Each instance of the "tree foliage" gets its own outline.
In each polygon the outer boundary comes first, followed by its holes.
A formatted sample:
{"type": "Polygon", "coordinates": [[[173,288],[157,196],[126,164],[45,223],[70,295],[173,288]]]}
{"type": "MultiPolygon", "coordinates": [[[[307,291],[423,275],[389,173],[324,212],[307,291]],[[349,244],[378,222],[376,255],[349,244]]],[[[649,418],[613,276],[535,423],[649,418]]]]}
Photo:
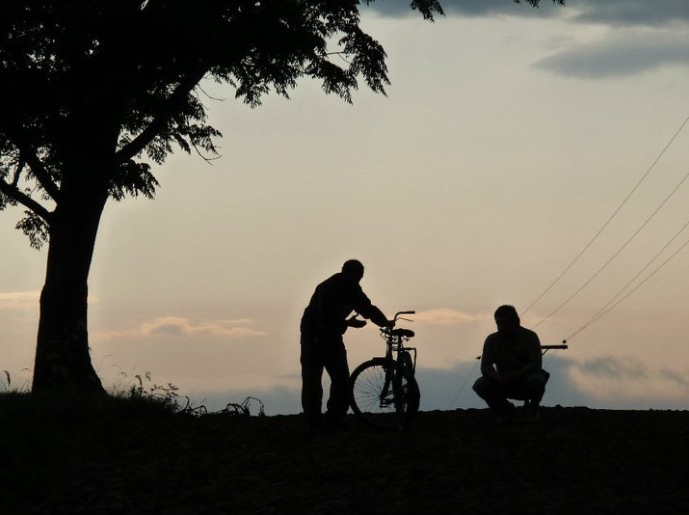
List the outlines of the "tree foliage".
{"type": "MultiPolygon", "coordinates": [[[[18,203],[27,207],[27,217],[17,226],[31,238],[31,244],[38,247],[47,235],[51,209],[62,201],[62,186],[68,173],[78,174],[70,164],[92,158],[80,173],[97,174],[117,201],[128,195],[152,197],[158,184],[151,172],[151,163],[161,164],[176,147],[188,153],[194,149],[207,155],[215,152],[214,138],[221,134],[207,123],[207,110],[196,86],[203,77],[233,85],[237,98],[255,107],[271,89],[286,98],[302,76],[320,79],[323,90],[349,100],[361,80],[374,91],[383,92],[388,80],[383,47],[359,27],[358,1],[332,0],[313,1],[291,0],[197,0],[193,3],[176,0],[78,0],[28,1],[4,0],[0,5],[0,198],[0,209],[18,203]]],[[[436,0],[415,0],[410,5],[429,19],[442,12],[436,0]]]]}
{"type": "MultiPolygon", "coordinates": [[[[109,195],[118,201],[127,195],[153,197],[158,183],[151,171],[151,163],[161,164],[175,148],[212,155],[219,132],[207,123],[207,111],[197,87],[203,77],[233,85],[236,97],[255,107],[271,89],[286,98],[302,76],[320,79],[324,93],[336,94],[348,102],[362,80],[371,90],[384,94],[388,80],[384,48],[360,27],[359,0],[197,0],[193,3],[174,0],[2,0],[0,6],[0,209],[19,203],[27,209],[27,216],[16,226],[27,234],[37,248],[47,235],[51,208],[61,201],[61,187],[71,163],[88,154],[81,144],[97,145],[89,171],[107,184],[109,195]]],[[[437,0],[412,0],[409,5],[430,20],[443,11],[437,0]]],[[[526,0],[535,7],[540,0],[526,0]]]]}

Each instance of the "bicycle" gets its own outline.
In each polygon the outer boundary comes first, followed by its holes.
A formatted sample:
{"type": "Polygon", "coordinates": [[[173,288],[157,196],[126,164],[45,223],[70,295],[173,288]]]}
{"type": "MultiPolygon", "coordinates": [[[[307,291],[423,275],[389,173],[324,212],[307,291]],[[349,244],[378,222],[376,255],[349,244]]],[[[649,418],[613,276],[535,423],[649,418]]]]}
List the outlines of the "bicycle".
{"type": "MultiPolygon", "coordinates": [[[[410,329],[384,327],[379,330],[386,343],[386,352],[384,357],[375,357],[359,365],[351,375],[351,406],[355,415],[366,424],[378,429],[393,430],[407,430],[412,420],[418,411],[420,399],[420,392],[418,384],[414,376],[416,363],[417,348],[404,346],[404,342],[409,340],[416,334],[410,329]]],[[[402,311],[395,314],[394,320],[395,326],[398,319],[411,321],[400,316],[414,314],[416,311],[402,311]]]]}

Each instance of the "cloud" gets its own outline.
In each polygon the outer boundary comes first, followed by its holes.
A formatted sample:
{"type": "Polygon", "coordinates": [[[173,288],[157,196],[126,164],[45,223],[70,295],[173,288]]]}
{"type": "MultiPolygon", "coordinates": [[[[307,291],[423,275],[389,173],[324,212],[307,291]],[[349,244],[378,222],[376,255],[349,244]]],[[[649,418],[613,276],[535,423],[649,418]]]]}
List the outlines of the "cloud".
{"type": "MultiPolygon", "coordinates": [[[[524,0],[520,3],[516,3],[511,0],[439,0],[447,16],[483,17],[510,16],[546,18],[550,16],[563,18],[575,23],[602,24],[613,26],[648,26],[653,27],[672,26],[689,23],[689,7],[686,0],[588,0],[566,1],[564,7],[557,5],[551,0],[541,0],[539,8],[533,8],[524,0]]],[[[408,0],[378,0],[369,6],[373,11],[384,16],[397,17],[419,15],[410,9],[408,0]]]]}
{"type": "MultiPolygon", "coordinates": [[[[509,0],[440,0],[443,10],[447,16],[457,15],[471,17],[480,17],[502,15],[527,16],[543,15],[547,13],[558,14],[557,10],[563,7],[555,7],[551,0],[542,0],[539,9],[534,9],[524,0],[520,4],[509,0]]],[[[381,15],[391,17],[418,16],[418,13],[410,9],[408,0],[378,0],[370,5],[370,9],[381,15]]]]}
{"type": "Polygon", "coordinates": [[[607,0],[603,1],[597,0],[578,0],[575,5],[572,1],[572,6],[577,12],[573,20],[585,23],[600,23],[615,26],[651,26],[656,27],[689,23],[689,5],[686,0],[607,0]]]}
{"type": "Polygon", "coordinates": [[[417,312],[413,318],[415,322],[425,323],[431,325],[460,325],[472,322],[490,319],[492,316],[483,314],[479,315],[470,314],[450,308],[439,308],[417,312]]]}
{"type": "Polygon", "coordinates": [[[609,36],[599,41],[580,45],[554,54],[536,63],[536,67],[562,76],[588,78],[624,77],[670,65],[689,66],[689,36],[649,30],[631,30],[609,36]]]}
{"type": "Polygon", "coordinates": [[[239,338],[249,336],[258,336],[267,334],[249,327],[246,327],[254,323],[249,319],[237,320],[227,320],[213,321],[193,322],[188,319],[179,317],[162,317],[146,323],[141,326],[140,331],[142,335],[154,335],[161,334],[174,336],[178,335],[191,336],[197,335],[218,336],[223,336],[233,338],[239,338]]]}
{"type": "Polygon", "coordinates": [[[266,332],[253,327],[254,321],[247,319],[206,321],[194,321],[181,317],[168,316],[154,319],[142,324],[137,329],[122,331],[98,332],[93,335],[93,340],[105,340],[136,337],[154,337],[158,336],[179,337],[207,336],[234,339],[240,339],[267,335],[266,332]]]}
{"type": "Polygon", "coordinates": [[[641,361],[630,357],[620,357],[607,356],[578,363],[572,361],[569,371],[571,381],[580,390],[587,393],[599,403],[604,402],[613,407],[631,407],[638,408],[646,406],[663,407],[674,407],[686,404],[686,398],[689,393],[689,382],[685,379],[688,373],[663,367],[659,369],[649,366],[641,361]]]}
{"type": "MultiPolygon", "coordinates": [[[[596,26],[597,31],[603,30],[605,34],[599,41],[582,43],[570,42],[568,47],[535,64],[541,69],[562,76],[589,79],[612,77],[626,77],[669,65],[689,66],[689,2],[685,0],[578,0],[574,2],[566,2],[565,6],[554,5],[551,0],[541,0],[539,8],[533,9],[526,1],[516,4],[510,0],[440,0],[447,17],[486,18],[515,17],[536,19],[550,24],[555,19],[571,28],[596,26]]],[[[410,16],[414,14],[409,7],[409,1],[379,1],[372,3],[373,10],[383,16],[410,16]]]]}
{"type": "Polygon", "coordinates": [[[599,378],[619,380],[646,380],[649,376],[649,372],[646,366],[639,361],[631,358],[617,358],[608,356],[586,361],[578,366],[578,370],[587,375],[599,378]]]}
{"type": "Polygon", "coordinates": [[[687,379],[687,375],[667,368],[664,368],[659,371],[659,377],[671,382],[675,383],[681,386],[689,389],[689,379],[687,379]]]}
{"type": "Polygon", "coordinates": [[[24,292],[14,292],[0,293],[0,311],[5,310],[23,310],[37,307],[40,299],[40,291],[26,291],[24,292]]]}
{"type": "MultiPolygon", "coordinates": [[[[689,385],[682,371],[666,369],[655,370],[634,359],[607,357],[580,363],[558,354],[548,358],[543,366],[551,373],[544,399],[544,406],[585,406],[596,409],[685,409],[689,385]],[[644,381],[639,381],[638,377],[645,377],[644,381]],[[611,381],[615,387],[609,388],[611,381]]],[[[240,403],[250,396],[262,401],[267,415],[294,414],[301,412],[300,397],[301,384],[299,373],[287,374],[244,375],[225,371],[221,376],[205,373],[195,381],[189,376],[174,377],[171,382],[183,388],[179,394],[190,397],[193,406],[203,405],[210,411],[220,410],[230,402],[240,403]],[[187,390],[186,385],[195,385],[187,390]]],[[[421,409],[425,411],[477,408],[486,408],[485,403],[473,392],[472,385],[480,374],[477,360],[454,362],[451,367],[435,368],[420,364],[415,371],[421,391],[421,409]]]]}

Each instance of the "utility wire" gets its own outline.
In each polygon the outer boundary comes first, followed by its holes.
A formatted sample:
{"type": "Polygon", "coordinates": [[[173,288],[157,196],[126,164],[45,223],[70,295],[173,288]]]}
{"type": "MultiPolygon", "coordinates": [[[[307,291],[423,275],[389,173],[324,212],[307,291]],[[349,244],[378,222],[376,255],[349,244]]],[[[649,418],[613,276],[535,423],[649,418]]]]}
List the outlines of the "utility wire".
{"type": "Polygon", "coordinates": [[[679,182],[672,191],[644,222],[627,240],[603,265],[600,269],[578,289],[556,308],[534,326],[537,327],[544,321],[557,312],[568,303],[594,280],[636,237],[665,205],[681,186],[689,177],[689,171],[679,182]]]}
{"type": "Polygon", "coordinates": [[[648,262],[637,274],[620,289],[616,295],[612,297],[610,301],[607,303],[586,322],[582,328],[591,324],[597,320],[606,313],[608,312],[607,308],[621,296],[651,265],[679,236],[689,225],[689,219],[675,234],[648,262]]]}
{"type": "MultiPolygon", "coordinates": [[[[635,192],[645,180],[661,158],[672,144],[689,121],[689,115],[687,117],[664,148],[656,158],[637,183],[612,214],[599,230],[576,256],[571,262],[531,304],[522,312],[522,316],[527,312],[547,294],[574,265],[589,248],[612,221],[635,192]]],[[[540,324],[555,312],[553,312],[537,324],[540,324]]],[[[563,305],[567,303],[571,299],[568,299],[563,305]]]]}
{"type": "Polygon", "coordinates": [[[463,383],[460,387],[457,393],[447,409],[452,409],[456,404],[456,403],[459,398],[463,393],[466,387],[469,380],[474,377],[475,372],[477,367],[478,367],[479,361],[476,359],[470,373],[466,377],[463,383]]]}
{"type": "MultiPolygon", "coordinates": [[[[681,246],[642,281],[620,299],[609,307],[612,300],[586,323],[571,335],[564,340],[567,341],[575,336],[613,309],[636,291],[659,271],[678,254],[682,250],[689,244],[689,239],[681,246]]],[[[677,236],[681,232],[689,225],[688,221],[677,234],[672,239],[659,253],[660,254],[677,236]]],[[[620,291],[623,291],[627,288],[631,282],[620,291]]],[[[613,298],[613,300],[621,294],[621,292],[613,298]]],[[[651,262],[656,259],[657,255],[651,261],[651,262]]],[[[643,272],[642,270],[635,278],[643,272]]],[[[648,267],[649,263],[644,269],[648,267]]]]}

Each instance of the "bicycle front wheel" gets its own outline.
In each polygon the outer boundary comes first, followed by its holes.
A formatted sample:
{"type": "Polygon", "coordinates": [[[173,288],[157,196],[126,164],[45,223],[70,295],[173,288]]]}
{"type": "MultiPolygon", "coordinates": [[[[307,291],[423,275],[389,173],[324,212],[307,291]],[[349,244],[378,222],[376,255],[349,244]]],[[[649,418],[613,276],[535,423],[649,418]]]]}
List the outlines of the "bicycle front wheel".
{"type": "Polygon", "coordinates": [[[412,417],[418,410],[420,395],[418,385],[411,371],[404,367],[398,368],[397,363],[383,358],[375,358],[362,364],[354,370],[351,377],[352,399],[352,411],[363,421],[374,428],[391,430],[396,429],[404,430],[408,427],[412,417]]]}
{"type": "Polygon", "coordinates": [[[398,358],[397,389],[398,393],[396,395],[397,399],[396,408],[398,416],[398,425],[400,429],[407,429],[418,411],[420,402],[420,392],[418,384],[414,376],[413,367],[411,357],[407,352],[401,353],[398,358]]]}

